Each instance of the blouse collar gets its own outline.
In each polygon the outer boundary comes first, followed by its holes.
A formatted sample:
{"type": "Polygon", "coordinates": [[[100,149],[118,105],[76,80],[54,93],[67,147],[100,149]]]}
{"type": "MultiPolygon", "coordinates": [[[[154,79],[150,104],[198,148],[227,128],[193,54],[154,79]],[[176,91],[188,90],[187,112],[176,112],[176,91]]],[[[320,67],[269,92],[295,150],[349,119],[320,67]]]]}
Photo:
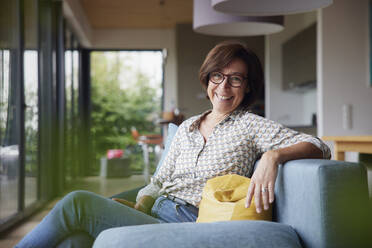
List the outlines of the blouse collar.
{"type": "MultiPolygon", "coordinates": [[[[201,122],[205,117],[207,115],[212,112],[212,109],[210,109],[197,116],[197,117],[192,123],[189,128],[189,132],[193,132],[195,130],[199,128],[201,122]]],[[[225,119],[220,122],[221,123],[223,123],[231,119],[231,120],[235,120],[237,117],[244,109],[243,107],[239,107],[233,111],[227,116],[226,115],[225,119]]]]}

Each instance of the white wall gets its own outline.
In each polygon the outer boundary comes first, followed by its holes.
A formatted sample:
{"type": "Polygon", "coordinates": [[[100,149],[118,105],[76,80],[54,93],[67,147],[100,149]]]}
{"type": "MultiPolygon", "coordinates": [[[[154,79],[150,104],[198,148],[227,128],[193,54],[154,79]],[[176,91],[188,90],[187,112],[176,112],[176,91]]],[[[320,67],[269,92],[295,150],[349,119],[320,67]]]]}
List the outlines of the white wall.
{"type": "Polygon", "coordinates": [[[266,117],[279,122],[285,125],[292,126],[307,125],[311,125],[311,113],[316,112],[316,94],[313,92],[302,93],[297,93],[282,90],[282,53],[281,48],[283,43],[304,29],[308,27],[316,21],[316,13],[314,12],[304,14],[290,15],[285,17],[285,28],[282,32],[275,34],[266,36],[265,43],[265,55],[265,76],[266,80],[265,95],[265,109],[266,117]]]}
{"type": "Polygon", "coordinates": [[[367,86],[369,80],[368,11],[368,0],[360,0],[356,1],[344,0],[335,0],[332,5],[318,12],[318,68],[319,106],[318,110],[319,114],[319,124],[318,136],[343,135],[372,135],[372,88],[367,86]],[[342,104],[350,104],[352,107],[352,129],[344,129],[342,123],[342,104]]]}
{"type": "Polygon", "coordinates": [[[175,39],[175,29],[118,29],[106,30],[94,29],[93,36],[92,47],[96,48],[121,49],[167,49],[167,58],[165,62],[164,89],[164,93],[165,109],[170,109],[171,101],[177,102],[177,59],[175,39]]]}
{"type": "Polygon", "coordinates": [[[303,100],[302,105],[303,109],[302,116],[302,120],[305,125],[308,125],[312,123],[312,113],[317,113],[317,90],[315,89],[313,89],[303,94],[303,100]]]}

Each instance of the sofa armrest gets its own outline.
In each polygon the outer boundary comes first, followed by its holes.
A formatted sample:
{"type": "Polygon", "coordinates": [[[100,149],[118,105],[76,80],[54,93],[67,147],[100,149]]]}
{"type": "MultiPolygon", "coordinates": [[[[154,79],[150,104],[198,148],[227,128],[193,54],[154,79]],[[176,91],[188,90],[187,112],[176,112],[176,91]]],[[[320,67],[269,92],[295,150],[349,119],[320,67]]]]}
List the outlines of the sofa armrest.
{"type": "Polygon", "coordinates": [[[366,173],[363,166],[356,164],[330,160],[314,159],[306,159],[300,160],[290,161],[279,167],[275,190],[276,201],[274,211],[274,217],[278,222],[290,225],[295,229],[299,236],[304,247],[371,247],[366,243],[371,241],[370,235],[368,236],[370,226],[371,215],[368,200],[368,190],[366,173]]]}
{"type": "Polygon", "coordinates": [[[112,196],[109,198],[117,198],[124,199],[129,201],[136,202],[136,198],[138,193],[144,186],[142,186],[131,190],[119,193],[112,196]]]}

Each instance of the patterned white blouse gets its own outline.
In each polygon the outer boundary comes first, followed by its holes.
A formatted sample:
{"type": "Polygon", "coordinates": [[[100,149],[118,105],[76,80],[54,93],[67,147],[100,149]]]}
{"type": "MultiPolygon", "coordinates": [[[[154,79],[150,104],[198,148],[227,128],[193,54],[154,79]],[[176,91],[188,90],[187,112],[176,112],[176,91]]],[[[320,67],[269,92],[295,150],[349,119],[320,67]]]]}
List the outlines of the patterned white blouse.
{"type": "Polygon", "coordinates": [[[168,153],[163,164],[155,175],[151,179],[151,183],[141,190],[137,196],[137,200],[146,195],[152,196],[155,199],[161,195],[171,195],[179,198],[197,207],[200,203],[203,188],[207,180],[214,177],[229,174],[236,174],[248,177],[252,176],[255,162],[265,151],[286,147],[301,142],[310,142],[322,150],[324,159],[330,159],[330,149],[318,138],[289,129],[280,124],[251,113],[245,109],[239,108],[234,111],[216,126],[206,142],[199,130],[199,125],[204,116],[210,112],[210,110],[200,115],[192,117],[181,124],[174,137],[168,153]]]}

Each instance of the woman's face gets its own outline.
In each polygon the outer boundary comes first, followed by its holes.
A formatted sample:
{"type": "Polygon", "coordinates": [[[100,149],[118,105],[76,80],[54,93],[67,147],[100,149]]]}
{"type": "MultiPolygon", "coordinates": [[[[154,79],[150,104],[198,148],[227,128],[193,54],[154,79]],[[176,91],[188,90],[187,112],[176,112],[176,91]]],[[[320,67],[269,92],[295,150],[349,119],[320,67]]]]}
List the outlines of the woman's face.
{"type": "MultiPolygon", "coordinates": [[[[208,83],[207,93],[210,100],[213,106],[213,110],[222,113],[226,114],[231,112],[237,108],[240,104],[244,98],[245,94],[249,91],[247,84],[247,80],[244,80],[240,87],[232,87],[228,82],[228,77],[225,76],[225,78],[223,82],[219,84],[215,84],[210,79],[208,83]]],[[[225,75],[236,75],[241,76],[245,78],[247,77],[247,67],[245,63],[240,59],[235,59],[227,66],[219,71],[225,75]]]]}

